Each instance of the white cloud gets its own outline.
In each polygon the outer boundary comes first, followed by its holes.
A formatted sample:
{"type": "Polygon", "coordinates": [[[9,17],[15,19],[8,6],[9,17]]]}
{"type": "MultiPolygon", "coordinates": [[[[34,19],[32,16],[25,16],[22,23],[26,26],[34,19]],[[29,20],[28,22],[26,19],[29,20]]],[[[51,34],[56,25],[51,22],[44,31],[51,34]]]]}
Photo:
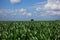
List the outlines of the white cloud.
{"type": "Polygon", "coordinates": [[[46,16],[46,14],[51,15],[60,15],[60,1],[58,0],[48,0],[48,2],[45,6],[45,8],[44,6],[45,10],[47,10],[45,14],[46,16]]]}
{"type": "MultiPolygon", "coordinates": [[[[42,4],[42,5],[40,3],[38,7],[36,7],[36,11],[38,11],[35,13],[40,12],[40,16],[51,16],[51,15],[60,15],[60,1],[59,0],[48,0],[46,4],[42,4]],[[42,6],[42,5],[44,5],[44,6],[42,6]],[[42,6],[42,7],[41,7],[42,6]],[[42,8],[43,7],[43,8],[42,8]]],[[[38,4],[36,5],[37,6],[38,4]]]]}
{"type": "Polygon", "coordinates": [[[0,13],[2,13],[2,9],[0,9],[0,13]]]}
{"type": "Polygon", "coordinates": [[[60,3],[58,4],[54,3],[56,4],[53,4],[47,3],[45,6],[46,9],[60,9],[60,3]]]}
{"type": "Polygon", "coordinates": [[[53,11],[49,11],[49,10],[45,12],[44,13],[44,14],[39,15],[42,16],[49,16],[60,15],[60,12],[56,11],[57,12],[53,11]]]}
{"type": "Polygon", "coordinates": [[[32,13],[27,13],[27,16],[32,16],[32,13]]]}
{"type": "Polygon", "coordinates": [[[3,14],[1,16],[7,15],[5,16],[10,15],[15,16],[16,15],[27,16],[31,16],[32,14],[31,13],[27,11],[27,9],[22,8],[20,9],[0,9],[0,14],[3,14]]]}
{"type": "Polygon", "coordinates": [[[33,13],[27,12],[27,10],[23,8],[22,8],[19,10],[20,14],[21,12],[23,16],[31,16],[32,14],[33,13]]]}
{"type": "Polygon", "coordinates": [[[48,0],[48,2],[45,6],[46,9],[60,9],[60,1],[58,0],[48,0]]]}
{"type": "Polygon", "coordinates": [[[21,2],[21,0],[10,0],[10,2],[14,4],[17,3],[21,2]]]}
{"type": "Polygon", "coordinates": [[[37,6],[36,11],[40,12],[38,11],[41,11],[41,9],[42,8],[38,7],[37,6]]]}
{"type": "Polygon", "coordinates": [[[22,8],[18,10],[20,11],[19,12],[23,13],[27,11],[26,9],[22,8]]]}
{"type": "Polygon", "coordinates": [[[32,6],[30,7],[35,9],[34,13],[38,13],[39,14],[40,12],[40,16],[49,16],[54,15],[52,16],[56,15],[60,15],[60,1],[58,0],[48,0],[46,4],[46,1],[42,2],[38,2],[38,3],[32,5],[32,6]]]}

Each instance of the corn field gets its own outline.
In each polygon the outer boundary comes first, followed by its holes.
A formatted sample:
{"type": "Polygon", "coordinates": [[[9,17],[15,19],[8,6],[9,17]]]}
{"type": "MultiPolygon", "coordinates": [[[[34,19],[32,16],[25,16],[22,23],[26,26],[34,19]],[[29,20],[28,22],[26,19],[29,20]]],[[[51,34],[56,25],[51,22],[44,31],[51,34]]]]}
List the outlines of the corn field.
{"type": "Polygon", "coordinates": [[[11,22],[7,21],[8,22],[3,21],[5,22],[0,22],[0,40],[60,40],[60,21],[15,21],[11,22]]]}

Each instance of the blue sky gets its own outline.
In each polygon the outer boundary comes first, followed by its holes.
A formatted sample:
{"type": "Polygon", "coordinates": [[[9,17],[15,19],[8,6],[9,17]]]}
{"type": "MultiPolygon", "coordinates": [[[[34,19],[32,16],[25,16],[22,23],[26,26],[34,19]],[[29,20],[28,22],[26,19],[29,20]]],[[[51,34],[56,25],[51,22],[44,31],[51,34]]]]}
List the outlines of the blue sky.
{"type": "Polygon", "coordinates": [[[5,21],[9,20],[7,21],[12,20],[28,20],[32,19],[37,20],[60,20],[60,1],[58,0],[0,0],[0,21],[3,20],[7,20],[5,21]]]}

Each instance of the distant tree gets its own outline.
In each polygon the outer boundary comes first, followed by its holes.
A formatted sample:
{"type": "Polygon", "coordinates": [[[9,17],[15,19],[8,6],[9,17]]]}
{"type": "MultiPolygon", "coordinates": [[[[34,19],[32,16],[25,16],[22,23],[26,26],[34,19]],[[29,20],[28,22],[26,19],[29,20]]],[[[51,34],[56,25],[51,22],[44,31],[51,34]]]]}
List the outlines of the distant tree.
{"type": "Polygon", "coordinates": [[[31,19],[31,21],[34,21],[34,19],[31,19]]]}
{"type": "Polygon", "coordinates": [[[54,20],[57,21],[59,20],[54,20]]]}

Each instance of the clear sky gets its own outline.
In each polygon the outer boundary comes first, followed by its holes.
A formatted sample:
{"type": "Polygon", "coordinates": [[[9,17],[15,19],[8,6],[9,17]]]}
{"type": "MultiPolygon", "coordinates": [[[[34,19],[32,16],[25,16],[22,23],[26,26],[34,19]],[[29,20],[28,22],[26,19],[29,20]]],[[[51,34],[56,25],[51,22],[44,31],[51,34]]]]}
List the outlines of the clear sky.
{"type": "Polygon", "coordinates": [[[0,0],[0,21],[3,20],[9,20],[7,21],[12,20],[28,20],[32,19],[37,20],[60,20],[60,1],[58,0],[0,0]]]}

